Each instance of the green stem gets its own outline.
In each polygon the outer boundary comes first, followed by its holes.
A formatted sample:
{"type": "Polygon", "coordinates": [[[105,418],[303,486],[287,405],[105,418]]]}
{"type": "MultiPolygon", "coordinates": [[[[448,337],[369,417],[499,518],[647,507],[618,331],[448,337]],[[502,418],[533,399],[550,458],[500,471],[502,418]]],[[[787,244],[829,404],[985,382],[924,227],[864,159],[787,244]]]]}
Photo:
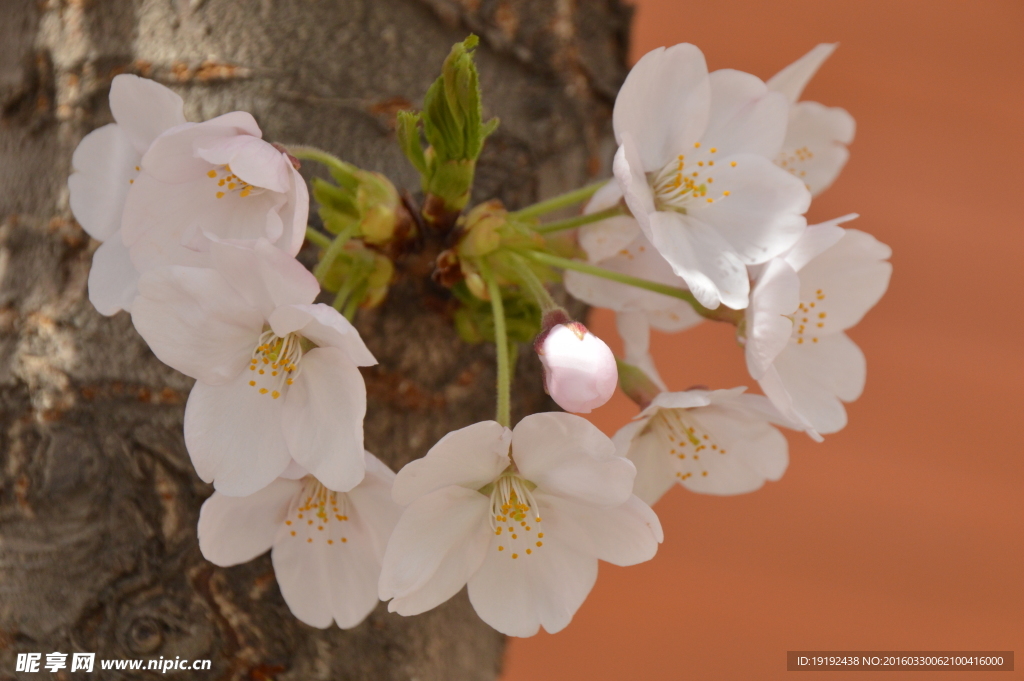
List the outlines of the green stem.
{"type": "Polygon", "coordinates": [[[683,300],[690,304],[697,313],[708,319],[738,324],[744,317],[744,312],[723,306],[713,310],[702,306],[689,290],[657,283],[649,280],[631,276],[579,261],[561,257],[539,251],[522,251],[524,255],[538,262],[552,266],[577,271],[683,300]]]}
{"type": "Polygon", "coordinates": [[[328,249],[333,241],[327,236],[311,227],[307,226],[306,231],[306,239],[321,249],[328,249]]]}
{"type": "Polygon", "coordinates": [[[540,234],[547,234],[555,232],[574,228],[607,219],[619,215],[625,214],[625,210],[620,204],[616,205],[598,212],[573,217],[540,225],[533,229],[540,234]]]}
{"type": "Polygon", "coordinates": [[[295,145],[287,147],[288,153],[300,160],[308,160],[320,163],[326,166],[340,170],[347,173],[350,166],[339,158],[328,152],[312,146],[295,145]]]}
{"type": "Polygon", "coordinates": [[[345,245],[360,227],[359,223],[355,223],[350,225],[337,234],[324,252],[320,262],[316,266],[313,271],[314,275],[322,283],[323,279],[329,271],[334,262],[344,249],[345,245]]]}
{"type": "Polygon", "coordinates": [[[542,315],[547,312],[562,307],[555,302],[539,277],[531,268],[525,258],[517,253],[510,253],[506,261],[510,266],[519,280],[534,298],[541,310],[542,315]]]}
{"type": "Polygon", "coordinates": [[[540,216],[562,208],[578,204],[587,200],[609,181],[603,180],[569,192],[550,198],[509,214],[510,218],[521,220],[540,216]]]}
{"type": "Polygon", "coordinates": [[[494,325],[497,360],[497,396],[496,421],[506,427],[510,427],[510,401],[511,379],[509,349],[504,308],[499,285],[489,267],[482,263],[482,273],[486,281],[491,302],[494,325]]]}
{"type": "Polygon", "coordinates": [[[364,281],[363,285],[359,286],[351,296],[341,311],[343,315],[351,322],[353,321],[359,305],[366,293],[366,286],[364,281]]]}

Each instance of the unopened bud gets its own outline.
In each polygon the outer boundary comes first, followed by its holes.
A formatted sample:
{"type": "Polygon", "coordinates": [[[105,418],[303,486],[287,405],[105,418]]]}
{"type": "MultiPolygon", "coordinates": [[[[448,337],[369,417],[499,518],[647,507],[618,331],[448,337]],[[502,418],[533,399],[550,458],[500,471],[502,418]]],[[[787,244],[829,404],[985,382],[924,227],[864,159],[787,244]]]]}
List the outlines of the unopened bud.
{"type": "Polygon", "coordinates": [[[535,347],[544,367],[546,390],[558,405],[567,411],[577,413],[587,413],[604,404],[610,399],[616,388],[618,377],[615,358],[608,346],[579,322],[567,322],[553,326],[539,338],[535,347]]]}

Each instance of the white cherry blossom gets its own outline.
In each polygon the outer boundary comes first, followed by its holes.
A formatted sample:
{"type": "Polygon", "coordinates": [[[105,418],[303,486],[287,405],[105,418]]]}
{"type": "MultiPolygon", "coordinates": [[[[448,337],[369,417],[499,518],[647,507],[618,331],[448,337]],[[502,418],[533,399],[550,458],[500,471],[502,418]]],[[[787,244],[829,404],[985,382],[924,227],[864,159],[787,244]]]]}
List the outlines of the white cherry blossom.
{"type": "Polygon", "coordinates": [[[784,143],[775,160],[777,164],[804,182],[812,195],[818,195],[832,184],[847,161],[849,154],[847,147],[853,140],[856,126],[853,117],[842,108],[825,106],[817,102],[798,101],[806,85],[821,65],[836,50],[837,44],[822,43],[771,78],[767,83],[769,89],[784,95],[790,103],[789,121],[784,143]]]}
{"type": "MultiPolygon", "coordinates": [[[[569,293],[583,302],[615,311],[618,331],[624,342],[625,361],[641,368],[663,388],[665,387],[658,375],[649,352],[650,328],[669,333],[679,332],[700,323],[702,319],[686,301],[577,271],[566,270],[563,281],[569,293]]],[[[675,287],[686,288],[685,281],[677,275],[644,235],[634,217],[623,214],[579,228],[578,239],[590,262],[603,268],[675,287]]],[[[619,203],[623,195],[616,182],[610,182],[597,192],[584,209],[585,215],[600,211],[619,203]]]]}
{"type": "Polygon", "coordinates": [[[716,308],[721,304],[740,310],[748,305],[749,281],[745,266],[764,263],[790,247],[803,232],[810,195],[803,183],[771,162],[781,150],[786,131],[789,107],[784,95],[772,92],[757,77],[729,69],[708,74],[702,53],[694,45],[682,44],[649,52],[633,67],[617,97],[613,117],[618,148],[613,168],[626,202],[644,234],[705,307],[716,308]]]}
{"type": "Polygon", "coordinates": [[[840,228],[839,224],[857,216],[851,215],[810,227],[790,251],[771,262],[759,273],[745,320],[745,352],[748,369],[780,412],[819,441],[821,433],[833,433],[845,427],[847,418],[843,403],[859,398],[866,378],[866,364],[862,351],[842,332],[856,324],[885,292],[891,273],[890,248],[862,231],[840,228]]]}
{"type": "Polygon", "coordinates": [[[358,626],[379,602],[377,588],[385,547],[402,509],[390,497],[395,474],[369,452],[364,452],[366,475],[357,486],[345,492],[332,491],[293,462],[291,479],[282,476],[260,491],[245,497],[230,497],[216,491],[202,506],[198,527],[199,545],[205,559],[225,568],[251,560],[269,549],[281,594],[294,615],[307,624],[324,629],[334,622],[343,629],[358,626]]]}
{"type": "Polygon", "coordinates": [[[72,157],[73,172],[68,180],[70,207],[77,221],[90,236],[102,242],[95,254],[88,284],[90,300],[99,312],[109,316],[123,309],[129,309],[136,292],[136,275],[121,237],[121,219],[127,196],[140,171],[142,157],[161,133],[185,123],[182,100],[176,93],[153,81],[122,73],[112,80],[109,98],[110,106],[115,122],[92,131],[81,140],[72,157]]]}
{"type": "Polygon", "coordinates": [[[676,483],[692,491],[706,494],[727,495],[746,493],[760,488],[766,480],[779,480],[788,466],[788,444],[781,432],[770,424],[785,422],[764,396],[744,394],[745,388],[709,391],[701,389],[660,394],[631,422],[618,431],[613,439],[619,454],[631,460],[638,469],[633,493],[652,506],[676,483]]]}
{"type": "Polygon", "coordinates": [[[544,370],[545,388],[554,401],[565,410],[576,413],[588,413],[606,403],[615,391],[618,378],[615,357],[607,345],[580,323],[572,321],[555,325],[544,334],[541,341],[535,345],[544,370]]]}
{"type": "Polygon", "coordinates": [[[553,634],[566,626],[596,581],[598,558],[618,565],[631,565],[651,559],[663,537],[657,515],[631,492],[635,470],[629,461],[616,455],[613,443],[582,417],[561,413],[543,413],[526,417],[512,430],[490,421],[478,423],[448,434],[422,459],[409,464],[398,474],[393,491],[395,501],[406,507],[391,538],[384,558],[379,594],[393,612],[411,616],[438,606],[468,584],[469,597],[480,618],[499,631],[512,636],[532,636],[542,627],[553,634]]]}
{"type": "Polygon", "coordinates": [[[357,367],[376,364],[354,327],[332,307],[312,303],[320,289],[316,279],[301,264],[262,238],[248,246],[214,240],[209,246],[210,268],[170,266],[143,273],[131,314],[136,328],[162,362],[196,379],[185,411],[185,441],[198,475],[222,493],[233,496],[250,495],[278,477],[293,458],[332,490],[347,491],[363,478],[363,421],[366,405],[365,383],[357,367]]]}

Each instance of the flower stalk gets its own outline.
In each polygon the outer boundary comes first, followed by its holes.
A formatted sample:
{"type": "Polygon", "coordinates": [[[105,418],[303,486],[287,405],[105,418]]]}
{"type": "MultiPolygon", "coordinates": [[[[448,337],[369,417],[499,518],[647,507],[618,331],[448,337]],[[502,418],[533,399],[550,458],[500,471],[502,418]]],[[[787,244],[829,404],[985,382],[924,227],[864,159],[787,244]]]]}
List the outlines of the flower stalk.
{"type": "Polygon", "coordinates": [[[626,214],[625,208],[620,205],[616,205],[603,210],[590,214],[586,214],[544,224],[533,229],[540,234],[547,234],[570,229],[597,222],[613,217],[626,214]]]}
{"type": "Polygon", "coordinates": [[[494,319],[494,327],[497,361],[497,394],[496,421],[506,427],[510,427],[510,406],[511,370],[508,341],[504,308],[500,288],[493,274],[487,264],[482,263],[482,273],[486,282],[494,319]]]}
{"type": "Polygon", "coordinates": [[[521,220],[530,219],[567,207],[579,204],[589,199],[602,187],[607,184],[608,180],[603,180],[542,201],[510,214],[513,219],[521,220]]]}

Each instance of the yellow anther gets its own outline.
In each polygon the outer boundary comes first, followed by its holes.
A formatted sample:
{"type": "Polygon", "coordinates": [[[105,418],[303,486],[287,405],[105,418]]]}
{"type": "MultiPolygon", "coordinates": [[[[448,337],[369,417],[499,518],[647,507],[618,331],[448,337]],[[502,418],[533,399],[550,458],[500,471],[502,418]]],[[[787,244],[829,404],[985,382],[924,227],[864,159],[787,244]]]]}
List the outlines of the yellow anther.
{"type": "Polygon", "coordinates": [[[271,395],[273,399],[277,399],[280,397],[280,393],[276,390],[272,392],[271,395]]]}
{"type": "Polygon", "coordinates": [[[698,142],[697,141],[694,145],[695,148],[698,148],[702,145],[698,142]]]}
{"type": "Polygon", "coordinates": [[[243,198],[248,196],[251,192],[249,188],[245,189],[239,193],[239,196],[243,198]]]}
{"type": "Polygon", "coordinates": [[[252,379],[249,383],[250,386],[255,386],[256,384],[257,383],[253,380],[252,379]]]}
{"type": "Polygon", "coordinates": [[[526,553],[528,554],[532,554],[532,549],[528,549],[530,548],[526,549],[526,553]]]}
{"type": "Polygon", "coordinates": [[[517,559],[518,558],[518,554],[514,553],[513,552],[512,557],[513,559],[517,559]]]}
{"type": "Polygon", "coordinates": [[[224,197],[226,193],[222,192],[217,192],[215,197],[219,199],[224,197]]]}
{"type": "Polygon", "coordinates": [[[709,151],[711,152],[709,153],[715,153],[717,152],[717,148],[712,147],[709,151]]]}
{"type": "Polygon", "coordinates": [[[217,174],[215,170],[211,170],[206,174],[211,178],[215,178],[217,174]]]}
{"type": "Polygon", "coordinates": [[[733,167],[735,167],[737,166],[737,162],[736,161],[732,161],[730,165],[733,167]]]}
{"type": "Polygon", "coordinates": [[[262,388],[259,390],[260,394],[266,394],[268,393],[268,389],[264,388],[262,388]]]}
{"type": "Polygon", "coordinates": [[[292,531],[291,532],[291,536],[296,536],[296,532],[294,530],[292,531]]]}
{"type": "Polygon", "coordinates": [[[498,549],[499,551],[503,551],[504,549],[504,547],[503,546],[499,546],[498,549]]]}
{"type": "Polygon", "coordinates": [[[330,545],[334,544],[333,543],[333,540],[330,539],[326,542],[330,545]]]}
{"type": "Polygon", "coordinates": [[[729,196],[730,194],[731,193],[727,190],[723,192],[723,196],[729,196]]]}
{"type": "Polygon", "coordinates": [[[347,543],[347,538],[343,538],[340,540],[344,543],[347,543]]]}
{"type": "Polygon", "coordinates": [[[537,541],[536,544],[537,547],[541,547],[543,544],[543,542],[539,541],[537,541]]]}

